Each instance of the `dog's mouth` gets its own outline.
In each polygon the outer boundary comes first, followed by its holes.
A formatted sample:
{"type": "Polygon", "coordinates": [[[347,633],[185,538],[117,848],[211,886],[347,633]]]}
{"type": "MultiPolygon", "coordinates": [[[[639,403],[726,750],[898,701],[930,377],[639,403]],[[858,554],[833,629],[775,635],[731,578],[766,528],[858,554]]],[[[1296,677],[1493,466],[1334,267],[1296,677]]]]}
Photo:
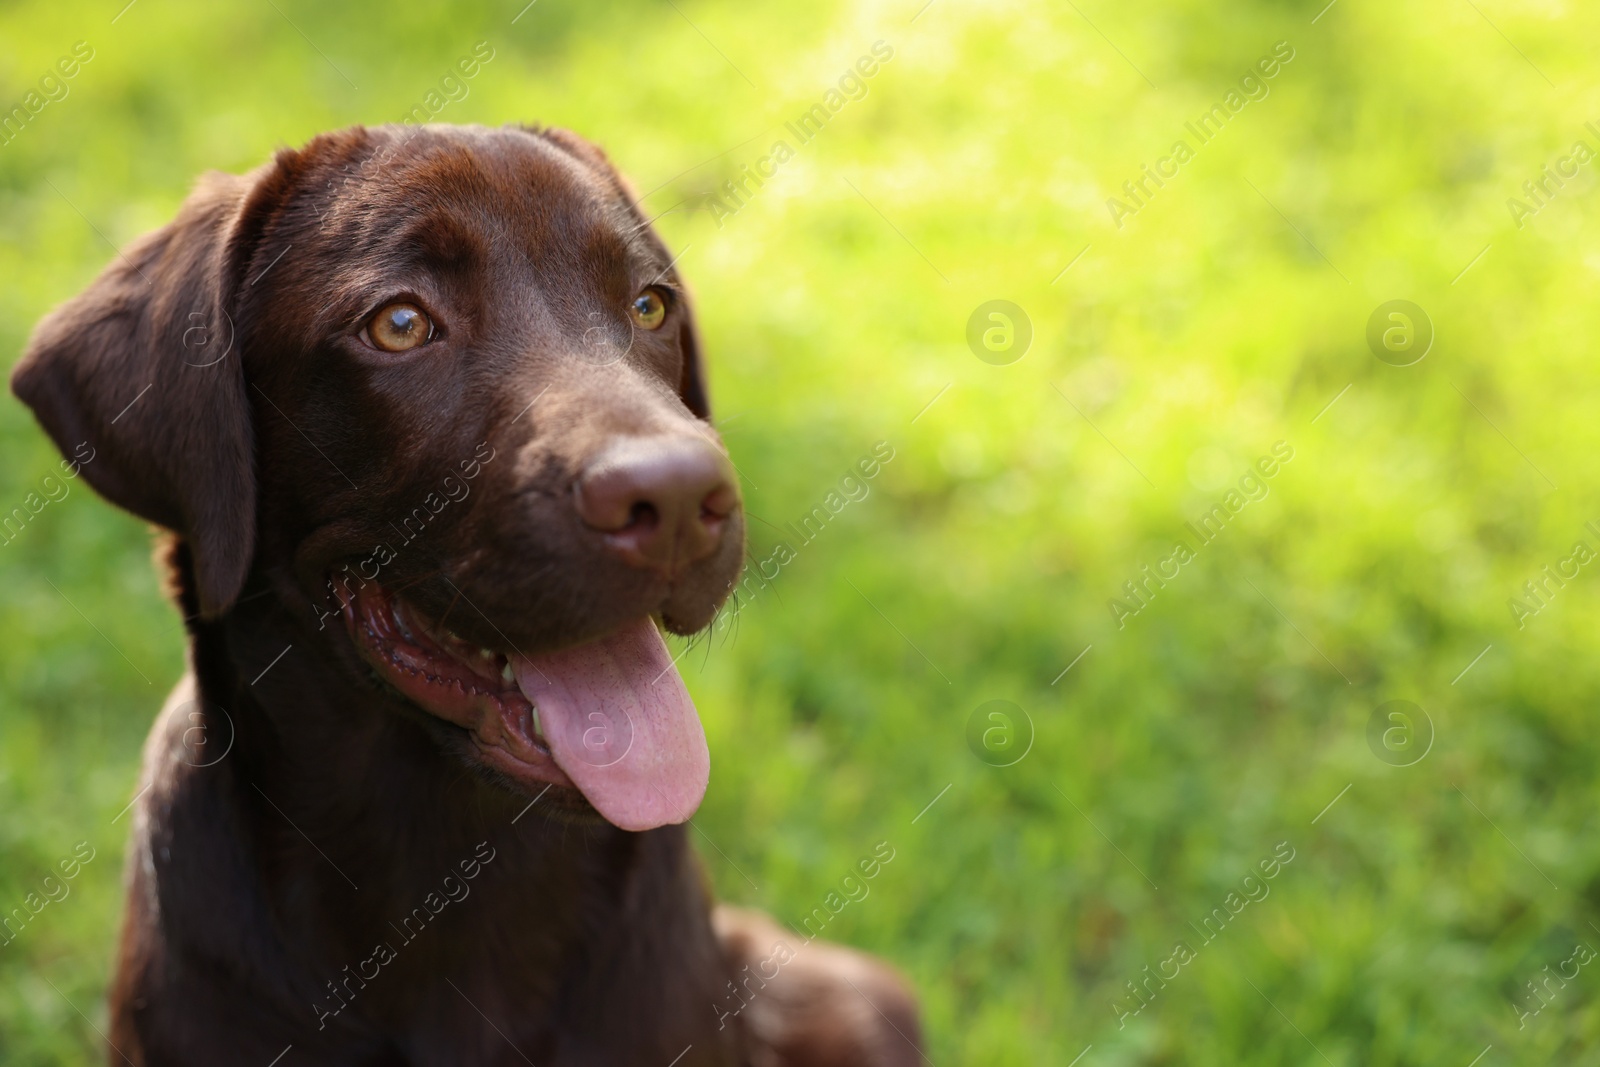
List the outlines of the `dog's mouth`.
{"type": "Polygon", "coordinates": [[[424,619],[412,605],[375,583],[367,584],[345,605],[344,618],[358,649],[383,679],[420,708],[465,730],[484,764],[537,794],[547,787],[578,791],[602,817],[624,830],[643,830],[687,820],[700,805],[709,779],[709,753],[698,715],[653,619],[643,616],[592,642],[531,656],[479,647],[424,619]]]}

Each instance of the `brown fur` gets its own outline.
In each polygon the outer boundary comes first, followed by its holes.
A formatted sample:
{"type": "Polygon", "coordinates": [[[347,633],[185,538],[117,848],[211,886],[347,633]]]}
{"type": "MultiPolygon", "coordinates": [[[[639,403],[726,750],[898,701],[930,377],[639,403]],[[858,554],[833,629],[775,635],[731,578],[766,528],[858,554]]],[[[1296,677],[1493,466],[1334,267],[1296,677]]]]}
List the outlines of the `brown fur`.
{"type": "Polygon", "coordinates": [[[647,613],[681,634],[703,629],[734,584],[743,552],[738,512],[715,550],[674,580],[618,561],[573,514],[571,484],[587,459],[621,434],[698,434],[714,441],[693,321],[681,295],[667,329],[633,333],[621,309],[644,284],[679,285],[667,254],[601,152],[564,130],[360,127],[323,136],[244,177],[207,175],[172,224],[132,245],[86,290],[40,323],[12,385],[64,451],[89,440],[98,454],[83,474],[109,500],[171,531],[172,586],[189,626],[191,667],[151,732],[128,858],[128,907],[111,998],[111,1063],[335,1065],[904,1065],[918,1062],[915,1002],[889,969],[845,949],[813,943],[737,1018],[718,1013],[732,975],[788,934],[758,914],[714,909],[682,825],[628,834],[553,798],[542,801],[475,762],[460,730],[377,683],[340,621],[327,576],[389,544],[382,582],[472,642],[535,654],[594,637],[647,613]],[[400,294],[440,311],[444,335],[422,358],[382,358],[353,337],[365,315],[400,294]],[[440,497],[442,483],[478,462],[466,497],[440,497]]]}

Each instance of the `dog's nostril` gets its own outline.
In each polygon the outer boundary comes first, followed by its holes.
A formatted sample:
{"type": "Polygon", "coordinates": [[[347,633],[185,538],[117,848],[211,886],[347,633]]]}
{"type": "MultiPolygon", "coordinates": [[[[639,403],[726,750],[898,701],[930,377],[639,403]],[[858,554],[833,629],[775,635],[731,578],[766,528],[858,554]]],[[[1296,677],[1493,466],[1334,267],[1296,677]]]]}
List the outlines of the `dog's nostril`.
{"type": "Polygon", "coordinates": [[[628,522],[624,529],[652,529],[659,524],[659,514],[655,506],[647,501],[640,501],[633,504],[629,512],[628,522]]]}
{"type": "Polygon", "coordinates": [[[700,516],[703,521],[713,521],[725,518],[740,505],[739,492],[730,479],[719,484],[701,501],[700,516]]]}
{"type": "Polygon", "coordinates": [[[711,443],[698,436],[686,434],[645,438],[624,438],[612,443],[590,462],[575,484],[574,506],[585,525],[605,535],[606,544],[630,564],[668,572],[711,555],[722,541],[726,520],[739,506],[740,498],[728,459],[711,443]]]}

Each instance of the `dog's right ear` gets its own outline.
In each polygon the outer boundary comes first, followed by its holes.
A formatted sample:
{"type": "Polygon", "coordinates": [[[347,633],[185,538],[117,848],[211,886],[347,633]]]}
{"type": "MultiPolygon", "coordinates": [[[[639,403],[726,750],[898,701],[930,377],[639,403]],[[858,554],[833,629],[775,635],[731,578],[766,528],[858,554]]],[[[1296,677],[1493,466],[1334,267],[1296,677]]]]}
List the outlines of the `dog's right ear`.
{"type": "Polygon", "coordinates": [[[280,175],[271,165],[247,177],[206,174],[171,224],[139,240],[116,258],[85,291],[55,310],[38,325],[10,383],[17,396],[29,406],[55,443],[104,497],[143,518],[175,531],[190,545],[202,615],[214,618],[234,602],[247,574],[254,547],[256,497],[250,407],[229,308],[263,218],[270,213],[280,175]]]}

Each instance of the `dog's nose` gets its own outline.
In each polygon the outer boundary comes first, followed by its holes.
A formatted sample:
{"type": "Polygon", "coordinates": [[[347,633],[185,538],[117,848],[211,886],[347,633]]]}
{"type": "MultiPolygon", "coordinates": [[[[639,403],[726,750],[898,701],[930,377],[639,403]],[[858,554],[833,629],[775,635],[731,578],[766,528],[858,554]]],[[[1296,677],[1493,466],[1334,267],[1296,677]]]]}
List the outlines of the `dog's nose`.
{"type": "Polygon", "coordinates": [[[625,437],[607,447],[591,461],[575,483],[575,504],[582,522],[603,535],[608,545],[631,565],[659,570],[670,576],[687,565],[711,555],[719,545],[727,519],[741,504],[730,462],[716,446],[701,437],[683,436],[625,437]]]}

